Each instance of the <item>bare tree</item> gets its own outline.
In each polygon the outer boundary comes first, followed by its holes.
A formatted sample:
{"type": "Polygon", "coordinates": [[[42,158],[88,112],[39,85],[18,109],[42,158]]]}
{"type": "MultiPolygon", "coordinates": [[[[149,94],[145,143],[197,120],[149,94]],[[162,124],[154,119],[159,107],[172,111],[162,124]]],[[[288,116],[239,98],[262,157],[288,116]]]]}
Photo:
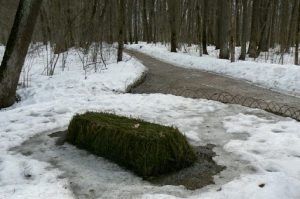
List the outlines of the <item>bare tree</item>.
{"type": "Polygon", "coordinates": [[[247,25],[248,19],[248,6],[249,0],[242,0],[242,15],[243,21],[242,28],[241,45],[241,53],[239,59],[241,60],[245,60],[246,56],[247,39],[248,23],[247,25]]]}
{"type": "Polygon", "coordinates": [[[229,41],[230,25],[230,8],[229,1],[232,1],[230,0],[220,0],[219,3],[220,16],[219,21],[219,31],[220,49],[220,53],[219,58],[224,59],[228,59],[229,57],[229,41]]]}
{"type": "Polygon", "coordinates": [[[125,20],[125,0],[118,0],[119,9],[118,26],[119,30],[118,35],[118,53],[117,60],[118,62],[122,61],[123,57],[124,42],[124,38],[125,20]]]}
{"type": "Polygon", "coordinates": [[[258,44],[259,40],[259,36],[260,28],[259,24],[260,6],[260,0],[254,0],[253,3],[252,15],[251,30],[250,41],[249,48],[248,52],[250,57],[255,58],[258,56],[257,49],[258,44]]]}
{"type": "Polygon", "coordinates": [[[231,62],[235,62],[235,46],[236,30],[235,13],[236,13],[235,9],[236,7],[234,3],[236,2],[232,0],[229,0],[230,19],[230,50],[230,58],[231,62]]]}
{"type": "Polygon", "coordinates": [[[208,54],[207,47],[207,33],[208,29],[207,25],[208,19],[209,4],[208,0],[202,0],[204,1],[203,4],[203,25],[202,32],[203,30],[202,37],[202,42],[203,54],[208,54]]]}
{"type": "Polygon", "coordinates": [[[296,32],[295,37],[295,58],[294,63],[295,65],[299,65],[299,44],[300,28],[300,5],[299,0],[297,0],[298,2],[297,7],[298,5],[297,10],[298,10],[297,15],[296,29],[295,34],[296,32]]]}
{"type": "Polygon", "coordinates": [[[171,52],[177,52],[177,34],[178,16],[178,0],[168,0],[168,8],[169,18],[171,34],[171,52]]]}
{"type": "Polygon", "coordinates": [[[43,0],[21,0],[18,7],[14,22],[7,44],[3,59],[0,68],[0,108],[10,107],[15,102],[17,85],[19,80],[20,75],[30,43],[35,24],[42,1],[43,0]]]}

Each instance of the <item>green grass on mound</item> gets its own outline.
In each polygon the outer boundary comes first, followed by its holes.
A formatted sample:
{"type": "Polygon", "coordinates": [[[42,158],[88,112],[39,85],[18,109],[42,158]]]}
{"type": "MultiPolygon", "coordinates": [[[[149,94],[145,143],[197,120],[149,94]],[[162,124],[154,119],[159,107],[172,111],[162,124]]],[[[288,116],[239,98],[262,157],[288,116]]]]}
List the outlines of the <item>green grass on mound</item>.
{"type": "Polygon", "coordinates": [[[68,142],[75,145],[80,148],[86,149],[95,154],[106,158],[133,171],[138,175],[144,177],[155,176],[178,170],[192,165],[196,160],[196,155],[184,136],[176,128],[163,126],[136,119],[105,113],[88,112],[84,114],[74,116],[70,123],[68,128],[67,139],[68,142]]]}

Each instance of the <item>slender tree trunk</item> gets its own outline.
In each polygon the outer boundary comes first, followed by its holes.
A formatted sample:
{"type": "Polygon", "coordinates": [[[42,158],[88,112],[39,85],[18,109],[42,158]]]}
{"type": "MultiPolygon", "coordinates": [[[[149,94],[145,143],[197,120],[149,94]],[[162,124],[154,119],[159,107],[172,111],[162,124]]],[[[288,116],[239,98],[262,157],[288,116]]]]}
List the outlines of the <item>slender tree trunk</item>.
{"type": "Polygon", "coordinates": [[[242,30],[241,47],[241,54],[239,58],[241,60],[245,60],[246,56],[247,41],[247,37],[248,23],[247,25],[248,19],[248,4],[249,0],[242,0],[243,14],[243,21],[242,30]]]}
{"type": "Polygon", "coordinates": [[[119,28],[118,35],[118,44],[117,61],[119,62],[123,60],[123,56],[124,42],[124,38],[125,14],[125,0],[117,0],[119,1],[118,6],[119,6],[118,21],[118,30],[119,28]]]}
{"type": "Polygon", "coordinates": [[[178,10],[178,0],[168,0],[168,6],[169,17],[171,33],[171,52],[177,52],[177,24],[178,16],[177,18],[178,10]]]}
{"type": "Polygon", "coordinates": [[[8,107],[15,103],[16,96],[16,90],[20,75],[31,40],[32,35],[38,15],[42,0],[21,0],[18,7],[14,22],[8,41],[2,62],[0,68],[0,108],[8,107]]]}
{"type": "Polygon", "coordinates": [[[154,0],[149,1],[149,0],[148,1],[149,9],[149,21],[148,32],[149,38],[148,43],[154,42],[154,33],[153,35],[154,29],[154,21],[155,23],[154,16],[154,4],[155,4],[154,0]]]}
{"type": "Polygon", "coordinates": [[[127,29],[128,31],[128,26],[127,22],[129,21],[125,20],[128,18],[128,9],[125,7],[129,4],[127,4],[127,0],[124,0],[124,15],[125,19],[124,19],[123,34],[124,36],[123,37],[124,41],[123,39],[124,44],[128,44],[128,33],[127,29]]]}
{"type": "Polygon", "coordinates": [[[241,24],[241,0],[235,0],[235,4],[236,16],[236,31],[235,36],[236,34],[235,42],[236,40],[236,46],[241,46],[241,26],[240,28],[241,24]]]}
{"type": "Polygon", "coordinates": [[[153,43],[156,43],[157,41],[157,15],[156,17],[157,10],[155,8],[156,4],[157,4],[155,0],[154,0],[150,3],[154,4],[152,6],[153,22],[152,30],[153,38],[153,43]]]}
{"type": "Polygon", "coordinates": [[[272,13],[267,11],[272,7],[272,0],[265,0],[265,1],[261,3],[260,8],[261,9],[260,14],[260,38],[257,51],[258,53],[262,52],[266,52],[269,50],[268,39],[269,41],[268,35],[269,37],[268,30],[269,30],[269,26],[271,26],[271,15],[272,13]]]}
{"type": "Polygon", "coordinates": [[[287,44],[289,47],[292,46],[293,43],[294,45],[295,39],[294,35],[295,36],[297,31],[296,29],[297,25],[298,13],[298,8],[299,0],[294,0],[293,3],[292,8],[293,6],[292,12],[290,24],[288,34],[289,35],[288,38],[287,44]]]}
{"type": "Polygon", "coordinates": [[[235,48],[236,28],[235,15],[236,11],[235,13],[235,7],[232,1],[234,0],[229,0],[230,19],[230,58],[231,62],[235,62],[235,48]]]}
{"type": "Polygon", "coordinates": [[[220,11],[220,16],[219,31],[223,34],[219,34],[220,46],[220,53],[219,58],[224,59],[229,59],[229,43],[230,25],[230,12],[229,1],[231,0],[222,0],[218,2],[220,7],[219,9],[220,11]]]}
{"type": "Polygon", "coordinates": [[[113,13],[113,8],[112,3],[110,3],[109,12],[109,28],[108,43],[111,44],[112,44],[114,40],[113,27],[113,21],[114,23],[113,18],[114,20],[113,13]]]}
{"type": "Polygon", "coordinates": [[[216,8],[216,11],[214,15],[215,15],[215,29],[217,34],[216,35],[216,42],[215,40],[216,49],[220,49],[221,44],[220,43],[220,37],[222,37],[222,32],[220,32],[221,23],[221,18],[219,13],[222,11],[222,7],[219,5],[220,1],[218,0],[216,0],[216,5],[215,3],[216,8]]]}
{"type": "Polygon", "coordinates": [[[143,1],[143,7],[142,14],[143,18],[142,16],[143,20],[143,40],[149,42],[149,38],[148,25],[149,27],[148,23],[147,10],[147,4],[146,2],[148,1],[144,0],[143,1]]]}
{"type": "Polygon", "coordinates": [[[199,50],[199,56],[202,56],[203,54],[202,41],[201,43],[202,35],[202,30],[201,32],[202,28],[201,16],[200,11],[200,0],[197,0],[196,9],[196,15],[197,31],[197,35],[199,50]]]}
{"type": "Polygon", "coordinates": [[[253,3],[252,18],[251,27],[251,31],[249,48],[248,53],[249,53],[249,57],[256,58],[258,55],[257,50],[259,39],[260,28],[259,27],[260,6],[260,0],[254,0],[253,3]]]}
{"type": "Polygon", "coordinates": [[[133,44],[132,26],[132,20],[133,12],[132,5],[133,7],[132,3],[133,3],[132,1],[134,0],[128,0],[127,3],[127,17],[128,19],[127,24],[128,30],[129,40],[130,44],[133,44]]]}
{"type": "Polygon", "coordinates": [[[139,16],[138,18],[139,14],[138,16],[139,11],[138,8],[138,4],[139,0],[134,0],[134,11],[133,9],[134,15],[134,38],[135,44],[138,44],[138,22],[139,16]]]}
{"type": "Polygon", "coordinates": [[[208,4],[208,0],[204,0],[203,5],[204,3],[203,7],[203,11],[204,9],[203,14],[204,14],[203,19],[203,25],[202,32],[203,30],[202,37],[202,42],[203,54],[204,54],[208,55],[207,46],[207,32],[208,26],[207,28],[208,14],[208,8],[209,10],[208,4]]]}
{"type": "Polygon", "coordinates": [[[272,48],[274,48],[275,42],[276,31],[278,31],[275,27],[276,23],[274,22],[276,22],[276,18],[277,14],[278,5],[276,0],[272,0],[272,5],[271,9],[272,13],[271,24],[269,36],[270,37],[269,40],[269,46],[272,48]]]}
{"type": "Polygon", "coordinates": [[[300,28],[300,4],[298,1],[298,10],[296,28],[295,43],[295,58],[294,63],[295,65],[299,65],[299,44],[300,28]]]}
{"type": "Polygon", "coordinates": [[[289,12],[288,14],[289,6],[289,1],[285,0],[283,1],[282,1],[280,18],[281,18],[280,29],[280,49],[281,53],[283,53],[287,52],[288,48],[287,44],[288,30],[288,20],[289,12]]]}

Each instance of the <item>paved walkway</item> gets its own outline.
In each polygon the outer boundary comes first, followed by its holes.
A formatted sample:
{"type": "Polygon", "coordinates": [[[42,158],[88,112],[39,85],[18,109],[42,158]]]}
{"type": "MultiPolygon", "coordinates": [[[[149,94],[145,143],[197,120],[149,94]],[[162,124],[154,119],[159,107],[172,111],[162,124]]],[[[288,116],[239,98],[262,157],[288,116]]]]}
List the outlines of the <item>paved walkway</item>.
{"type": "Polygon", "coordinates": [[[139,59],[149,70],[144,82],[137,87],[132,89],[132,93],[164,93],[196,98],[203,98],[210,99],[227,103],[238,104],[250,107],[262,109],[294,118],[300,120],[300,98],[287,95],[253,85],[244,81],[231,78],[199,70],[182,68],[164,62],[142,53],[131,50],[126,50],[126,53],[139,59]],[[293,108],[293,113],[284,114],[290,112],[293,108]]]}

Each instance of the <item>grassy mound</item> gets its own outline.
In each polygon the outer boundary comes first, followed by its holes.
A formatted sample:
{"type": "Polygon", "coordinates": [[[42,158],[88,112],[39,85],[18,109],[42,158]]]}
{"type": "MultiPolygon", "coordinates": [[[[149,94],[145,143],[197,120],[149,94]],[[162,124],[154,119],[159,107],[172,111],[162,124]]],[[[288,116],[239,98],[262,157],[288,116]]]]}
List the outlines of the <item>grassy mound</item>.
{"type": "Polygon", "coordinates": [[[193,150],[186,140],[185,136],[180,133],[177,129],[147,122],[137,119],[133,119],[106,113],[99,113],[89,112],[84,114],[74,116],[69,125],[67,136],[67,141],[72,144],[85,149],[97,155],[104,157],[121,165],[133,171],[137,174],[143,177],[156,176],[162,174],[167,173],[181,169],[191,165],[196,161],[196,156],[193,150]]]}

